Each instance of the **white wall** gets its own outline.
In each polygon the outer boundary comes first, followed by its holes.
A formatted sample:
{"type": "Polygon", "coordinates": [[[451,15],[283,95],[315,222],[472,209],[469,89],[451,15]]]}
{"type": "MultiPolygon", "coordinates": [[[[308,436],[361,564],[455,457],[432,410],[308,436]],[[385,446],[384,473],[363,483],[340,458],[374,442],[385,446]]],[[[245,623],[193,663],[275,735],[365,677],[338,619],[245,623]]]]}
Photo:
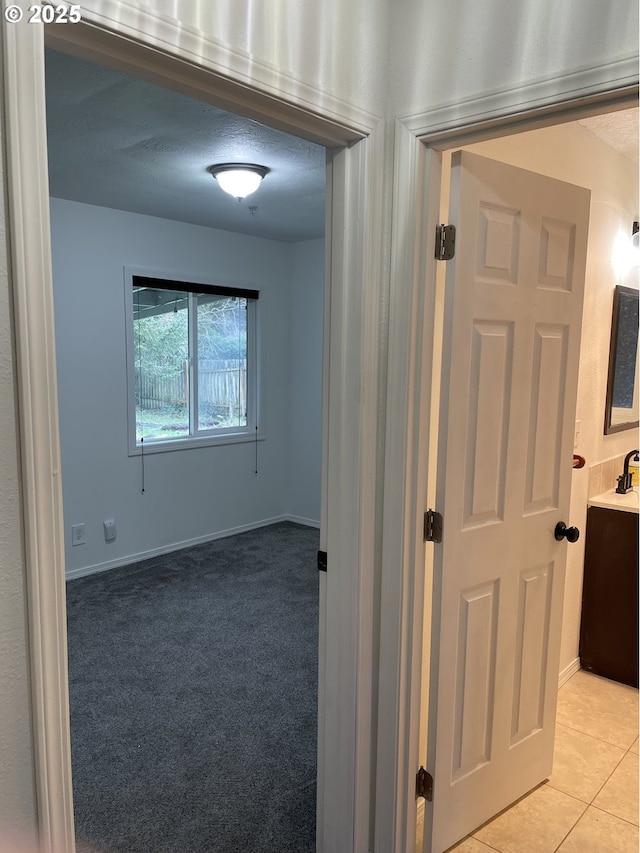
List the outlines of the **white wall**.
{"type": "MultiPolygon", "coordinates": [[[[388,72],[388,24],[391,8],[390,0],[326,0],[322,3],[302,0],[145,0],[144,4],[132,2],[118,4],[119,8],[108,8],[108,26],[136,38],[163,38],[163,18],[178,19],[186,29],[184,47],[194,51],[193,61],[218,64],[223,61],[222,73],[241,80],[245,74],[259,86],[288,93],[302,105],[320,113],[334,108],[339,101],[379,116],[384,115],[388,72]],[[223,58],[216,48],[217,45],[230,52],[223,58]]],[[[105,13],[104,0],[88,0],[82,6],[83,18],[102,17],[105,13]]]]}
{"type": "Polygon", "coordinates": [[[325,240],[312,240],[292,245],[291,307],[292,311],[291,336],[291,410],[289,504],[289,514],[319,522],[320,514],[322,415],[322,374],[325,240]]]}
{"type": "Polygon", "coordinates": [[[67,573],[73,575],[94,567],[106,567],[266,522],[289,514],[317,521],[319,517],[320,434],[308,431],[307,418],[320,419],[321,354],[315,344],[321,334],[321,316],[307,311],[305,297],[308,290],[311,305],[323,297],[322,241],[297,248],[288,244],[57,199],[51,199],[52,241],[67,573]],[[150,454],[145,455],[145,493],[141,492],[141,457],[127,454],[127,409],[124,265],[147,268],[260,289],[259,309],[263,383],[261,430],[266,439],[258,443],[259,474],[255,475],[255,443],[249,442],[150,454]],[[308,463],[314,476],[300,477],[289,446],[297,447],[300,428],[315,445],[308,463]],[[316,347],[303,357],[318,361],[307,388],[299,372],[306,338],[316,347]],[[117,541],[105,544],[101,521],[116,517],[117,541]],[[85,523],[87,544],[71,546],[70,526],[85,523]],[[296,361],[292,363],[292,328],[296,328],[296,361]],[[289,489],[290,477],[296,480],[295,494],[289,489]]]}
{"type": "MultiPolygon", "coordinates": [[[[635,0],[614,0],[604,3],[599,0],[534,0],[528,3],[509,0],[486,0],[476,3],[459,0],[433,3],[422,0],[404,0],[392,5],[392,100],[394,113],[403,116],[424,112],[444,104],[453,104],[541,82],[548,93],[570,92],[575,84],[567,75],[602,66],[638,54],[638,7],[635,0]]],[[[611,68],[612,78],[618,72],[611,68]]]]}
{"type": "Polygon", "coordinates": [[[578,526],[584,534],[578,542],[568,548],[567,571],[560,671],[570,666],[578,656],[579,635],[589,466],[619,455],[637,446],[637,431],[633,430],[606,436],[603,431],[613,294],[617,282],[611,261],[612,247],[619,229],[630,236],[632,221],[638,218],[638,165],[620,154],[576,122],[469,146],[474,152],[591,189],[591,206],[576,420],[580,420],[580,437],[575,452],[585,457],[587,465],[572,472],[572,492],[569,524],[578,526]]]}
{"type": "MultiPolygon", "coordinates": [[[[2,847],[3,826],[10,823],[25,830],[31,828],[35,819],[33,759],[27,642],[27,616],[25,606],[25,586],[19,454],[17,439],[17,413],[15,379],[15,357],[11,318],[12,314],[9,286],[7,235],[4,228],[4,206],[0,204],[0,647],[0,845],[2,847]]],[[[0,144],[0,196],[4,190],[4,151],[0,144]]],[[[0,143],[4,140],[0,109],[0,143]]]]}

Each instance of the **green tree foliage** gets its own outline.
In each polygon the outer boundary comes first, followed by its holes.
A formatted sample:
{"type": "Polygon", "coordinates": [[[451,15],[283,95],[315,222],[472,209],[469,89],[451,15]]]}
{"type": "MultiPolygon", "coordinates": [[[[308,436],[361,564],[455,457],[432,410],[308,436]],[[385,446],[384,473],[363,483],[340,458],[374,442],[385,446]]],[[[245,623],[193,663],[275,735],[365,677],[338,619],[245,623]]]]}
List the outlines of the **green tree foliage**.
{"type": "Polygon", "coordinates": [[[188,321],[186,309],[177,310],[140,318],[134,323],[135,349],[135,361],[136,371],[152,372],[157,378],[168,378],[179,374],[184,368],[184,363],[188,356],[188,321]]]}
{"type": "MultiPolygon", "coordinates": [[[[188,344],[188,313],[186,307],[175,310],[169,308],[161,313],[140,317],[134,324],[136,370],[151,372],[158,378],[167,378],[179,374],[184,368],[184,362],[189,357],[188,344]]],[[[234,298],[210,296],[199,296],[197,316],[198,332],[198,355],[200,359],[244,359],[246,355],[246,300],[234,298]]]]}
{"type": "Polygon", "coordinates": [[[246,353],[246,300],[242,299],[210,296],[199,296],[198,301],[198,346],[200,359],[237,359],[244,360],[246,353]]]}

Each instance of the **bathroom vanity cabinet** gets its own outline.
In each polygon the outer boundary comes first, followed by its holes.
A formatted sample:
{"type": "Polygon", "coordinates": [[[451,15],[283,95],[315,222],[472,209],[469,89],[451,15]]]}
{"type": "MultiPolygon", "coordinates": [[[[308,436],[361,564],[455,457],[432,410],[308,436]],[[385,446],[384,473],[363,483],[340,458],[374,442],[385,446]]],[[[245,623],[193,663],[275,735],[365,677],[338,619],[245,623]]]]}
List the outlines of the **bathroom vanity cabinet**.
{"type": "Polygon", "coordinates": [[[587,516],[585,559],[580,639],[580,662],[583,669],[613,680],[638,687],[638,513],[590,506],[587,516]]]}

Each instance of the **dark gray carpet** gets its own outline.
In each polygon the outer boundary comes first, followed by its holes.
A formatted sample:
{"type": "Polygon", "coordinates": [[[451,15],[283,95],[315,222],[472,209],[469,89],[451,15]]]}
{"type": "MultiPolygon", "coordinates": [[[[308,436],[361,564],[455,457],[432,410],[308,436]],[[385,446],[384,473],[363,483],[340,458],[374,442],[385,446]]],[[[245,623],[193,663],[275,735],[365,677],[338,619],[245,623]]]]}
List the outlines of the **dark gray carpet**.
{"type": "Polygon", "coordinates": [[[319,531],[290,523],[281,523],[68,583],[67,594],[73,775],[77,835],[81,848],[122,853],[311,853],[315,850],[318,584],[316,558],[319,531]]]}

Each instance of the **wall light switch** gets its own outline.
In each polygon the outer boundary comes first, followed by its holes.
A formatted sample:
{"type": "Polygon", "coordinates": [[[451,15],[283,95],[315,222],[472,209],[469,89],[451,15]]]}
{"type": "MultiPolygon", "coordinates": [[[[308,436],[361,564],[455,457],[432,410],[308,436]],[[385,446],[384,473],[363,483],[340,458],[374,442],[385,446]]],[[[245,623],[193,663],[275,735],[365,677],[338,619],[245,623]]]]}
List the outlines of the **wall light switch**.
{"type": "Polygon", "coordinates": [[[71,526],[71,531],[72,535],[71,540],[72,546],[75,546],[87,543],[86,542],[85,523],[79,523],[71,526]]]}
{"type": "Polygon", "coordinates": [[[110,542],[116,540],[116,525],[114,519],[108,519],[103,521],[104,534],[106,542],[110,542]]]}

